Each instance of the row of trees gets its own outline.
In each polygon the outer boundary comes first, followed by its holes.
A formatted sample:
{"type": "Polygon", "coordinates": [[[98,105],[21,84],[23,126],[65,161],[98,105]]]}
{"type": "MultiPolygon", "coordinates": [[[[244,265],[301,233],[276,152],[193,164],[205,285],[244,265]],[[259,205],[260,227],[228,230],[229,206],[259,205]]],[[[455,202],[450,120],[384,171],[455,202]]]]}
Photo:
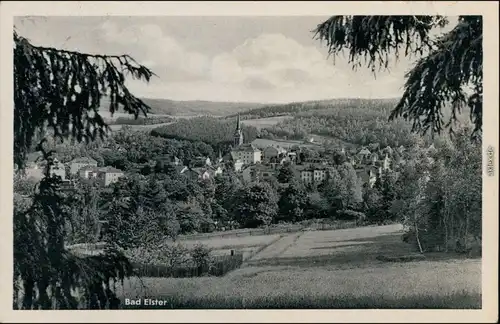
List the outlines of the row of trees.
{"type": "Polygon", "coordinates": [[[173,122],[176,120],[175,119],[171,117],[167,116],[154,116],[154,115],[147,118],[136,118],[138,119],[123,117],[119,117],[112,121],[107,124],[120,125],[153,125],[173,122]]]}

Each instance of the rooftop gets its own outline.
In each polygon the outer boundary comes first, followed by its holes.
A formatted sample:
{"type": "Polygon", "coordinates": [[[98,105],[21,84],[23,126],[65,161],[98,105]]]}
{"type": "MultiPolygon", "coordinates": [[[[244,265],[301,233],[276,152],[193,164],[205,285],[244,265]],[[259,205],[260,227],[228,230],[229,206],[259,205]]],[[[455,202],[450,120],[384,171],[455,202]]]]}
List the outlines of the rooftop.
{"type": "Polygon", "coordinates": [[[97,161],[89,157],[80,157],[72,160],[71,163],[90,163],[97,164],[97,161]]]}
{"type": "Polygon", "coordinates": [[[123,171],[115,168],[113,167],[102,167],[97,169],[99,172],[114,173],[123,173],[123,171]]]}
{"type": "Polygon", "coordinates": [[[232,150],[234,151],[238,151],[255,152],[259,152],[260,150],[253,145],[251,144],[244,144],[233,148],[232,150]]]}

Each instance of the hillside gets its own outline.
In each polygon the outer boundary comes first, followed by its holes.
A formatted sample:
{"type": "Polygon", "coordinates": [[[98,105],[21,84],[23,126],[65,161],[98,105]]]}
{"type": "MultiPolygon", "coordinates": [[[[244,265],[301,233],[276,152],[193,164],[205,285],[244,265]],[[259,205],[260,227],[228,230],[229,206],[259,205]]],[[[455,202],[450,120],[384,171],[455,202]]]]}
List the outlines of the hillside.
{"type": "MultiPolygon", "coordinates": [[[[236,124],[236,119],[222,119],[210,116],[203,116],[189,119],[178,119],[178,121],[174,123],[154,128],[151,132],[152,135],[171,139],[197,141],[201,141],[212,145],[216,145],[222,143],[226,143],[230,144],[232,141],[236,124]]],[[[250,142],[256,138],[257,138],[258,132],[256,128],[251,126],[242,125],[242,130],[244,135],[245,141],[250,142]]]]}
{"type": "MultiPolygon", "coordinates": [[[[198,116],[202,115],[221,116],[226,116],[266,106],[264,104],[256,103],[221,102],[201,101],[177,101],[166,99],[161,99],[141,98],[145,103],[151,107],[150,114],[157,115],[182,116],[198,116]]],[[[130,116],[124,113],[122,109],[112,117],[106,112],[109,105],[109,98],[102,98],[102,116],[108,119],[113,119],[116,117],[130,116]]]]}
{"type": "MultiPolygon", "coordinates": [[[[344,108],[362,107],[369,106],[378,106],[393,107],[397,104],[397,99],[373,99],[351,98],[341,98],[335,99],[314,101],[298,102],[294,102],[286,104],[277,104],[267,105],[260,107],[253,108],[244,112],[240,113],[241,119],[251,119],[272,117],[288,115],[293,115],[313,110],[329,108],[335,108],[339,109],[344,108]]],[[[237,114],[234,114],[227,117],[233,117],[237,114]]]]}

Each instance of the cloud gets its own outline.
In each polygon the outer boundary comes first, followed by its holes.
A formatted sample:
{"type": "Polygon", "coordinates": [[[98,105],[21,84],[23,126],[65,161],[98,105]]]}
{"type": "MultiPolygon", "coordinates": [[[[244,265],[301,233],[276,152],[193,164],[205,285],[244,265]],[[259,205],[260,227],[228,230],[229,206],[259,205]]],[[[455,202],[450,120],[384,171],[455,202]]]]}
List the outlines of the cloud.
{"type": "Polygon", "coordinates": [[[131,50],[139,62],[153,69],[156,74],[166,81],[183,81],[203,78],[208,75],[210,64],[209,58],[202,54],[185,49],[175,38],[165,34],[161,28],[157,25],[151,24],[137,24],[121,28],[114,23],[108,21],[101,25],[102,36],[106,42],[114,43],[127,48],[129,53],[131,50]]]}
{"type": "Polygon", "coordinates": [[[257,37],[248,39],[231,51],[219,54],[212,61],[211,76],[214,81],[225,83],[239,83],[253,88],[268,87],[280,89],[293,87],[305,84],[316,84],[343,77],[326,59],[317,48],[300,44],[295,40],[280,34],[262,34],[257,37]]]}
{"type": "Polygon", "coordinates": [[[399,75],[382,75],[375,79],[366,68],[354,73],[346,60],[338,59],[335,65],[316,47],[303,45],[292,38],[278,33],[266,33],[244,40],[240,45],[210,57],[202,53],[185,48],[179,41],[154,24],[133,25],[121,28],[109,21],[102,25],[102,38],[107,42],[120,46],[143,64],[153,69],[160,79],[153,79],[150,84],[133,81],[129,82],[131,89],[144,96],[180,100],[246,101],[263,102],[283,102],[328,99],[338,97],[386,97],[395,96],[401,93],[402,80],[399,75]]]}

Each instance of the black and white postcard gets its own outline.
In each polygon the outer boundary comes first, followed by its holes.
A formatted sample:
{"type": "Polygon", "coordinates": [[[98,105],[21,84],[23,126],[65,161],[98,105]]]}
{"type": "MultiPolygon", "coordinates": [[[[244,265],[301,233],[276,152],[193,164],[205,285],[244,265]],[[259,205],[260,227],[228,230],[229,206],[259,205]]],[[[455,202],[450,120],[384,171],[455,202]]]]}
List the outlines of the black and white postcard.
{"type": "Polygon", "coordinates": [[[498,314],[498,11],[496,2],[110,2],[2,2],[2,74],[1,87],[2,153],[2,321],[197,322],[440,322],[445,321],[496,322],[498,314]]]}

